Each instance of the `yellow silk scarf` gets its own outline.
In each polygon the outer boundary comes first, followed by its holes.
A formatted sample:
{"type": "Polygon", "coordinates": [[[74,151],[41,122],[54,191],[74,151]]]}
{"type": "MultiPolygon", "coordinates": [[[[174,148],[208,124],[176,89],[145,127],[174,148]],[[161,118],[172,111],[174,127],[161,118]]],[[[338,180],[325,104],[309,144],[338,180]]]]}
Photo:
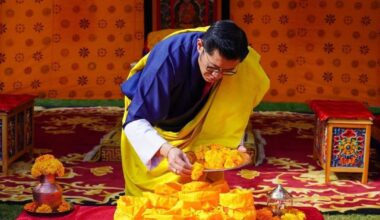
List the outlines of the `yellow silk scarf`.
{"type": "MultiPolygon", "coordinates": [[[[192,150],[201,145],[218,144],[228,147],[237,147],[243,135],[253,108],[259,104],[269,87],[269,80],[259,63],[260,58],[259,54],[249,47],[249,54],[238,67],[238,73],[232,76],[225,76],[219,84],[212,90],[208,100],[196,117],[187,124],[178,132],[165,131],[159,128],[155,128],[164,139],[174,146],[181,148],[185,152],[192,150]]],[[[121,144],[121,152],[122,164],[125,182],[125,190],[127,195],[141,195],[142,191],[149,191],[153,190],[155,186],[166,182],[179,181],[181,176],[176,175],[168,170],[168,161],[164,158],[155,169],[150,170],[143,164],[139,158],[123,132],[122,131],[121,144]]],[[[143,68],[149,55],[148,53],[141,59],[131,71],[128,78],[143,68]]],[[[205,32],[208,27],[182,30],[172,34],[194,31],[200,31],[205,32]]],[[[123,121],[125,121],[128,113],[127,108],[130,102],[129,98],[125,97],[125,109],[123,121]]]]}

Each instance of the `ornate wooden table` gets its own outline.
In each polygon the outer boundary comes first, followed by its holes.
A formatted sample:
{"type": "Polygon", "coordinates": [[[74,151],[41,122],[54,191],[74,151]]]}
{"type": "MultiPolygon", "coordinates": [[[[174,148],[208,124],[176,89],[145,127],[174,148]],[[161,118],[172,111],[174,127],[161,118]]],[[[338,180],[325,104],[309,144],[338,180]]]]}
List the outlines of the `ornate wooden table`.
{"type": "Polygon", "coordinates": [[[30,95],[14,95],[0,94],[0,166],[2,166],[3,175],[7,175],[9,165],[25,153],[30,151],[32,149],[34,142],[34,124],[33,120],[34,96],[30,95]]]}

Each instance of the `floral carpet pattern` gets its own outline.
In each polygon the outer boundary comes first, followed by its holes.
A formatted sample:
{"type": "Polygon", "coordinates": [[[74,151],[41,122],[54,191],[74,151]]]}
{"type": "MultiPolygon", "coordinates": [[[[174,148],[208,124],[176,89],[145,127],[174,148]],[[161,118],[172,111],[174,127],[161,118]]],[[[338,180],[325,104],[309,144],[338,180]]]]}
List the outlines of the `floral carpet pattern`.
{"type": "MultiPolygon", "coordinates": [[[[250,120],[254,128],[259,130],[267,142],[265,149],[266,158],[263,164],[257,167],[248,166],[239,170],[227,171],[225,175],[227,181],[234,187],[253,188],[255,203],[264,205],[267,201],[266,194],[278,184],[282,184],[292,195],[294,206],[313,206],[323,212],[336,211],[342,212],[363,209],[380,209],[380,165],[375,163],[380,161],[374,146],[372,148],[368,184],[362,184],[360,180],[361,174],[335,174],[330,176],[331,182],[327,184],[324,183],[324,172],[312,157],[314,115],[308,114],[281,112],[254,112],[250,120]]],[[[53,154],[64,163],[66,173],[64,177],[57,179],[62,187],[64,198],[69,201],[76,204],[83,204],[106,205],[115,204],[118,196],[123,194],[124,185],[121,164],[120,162],[82,162],[84,155],[99,143],[100,139],[115,127],[121,119],[123,108],[103,108],[82,108],[48,109],[37,110],[35,116],[35,143],[34,156],[46,153],[53,154]]],[[[32,200],[32,189],[38,182],[31,176],[30,171],[33,161],[29,156],[25,156],[12,164],[10,174],[6,177],[0,175],[0,202],[13,202],[24,203],[32,200]]]]}

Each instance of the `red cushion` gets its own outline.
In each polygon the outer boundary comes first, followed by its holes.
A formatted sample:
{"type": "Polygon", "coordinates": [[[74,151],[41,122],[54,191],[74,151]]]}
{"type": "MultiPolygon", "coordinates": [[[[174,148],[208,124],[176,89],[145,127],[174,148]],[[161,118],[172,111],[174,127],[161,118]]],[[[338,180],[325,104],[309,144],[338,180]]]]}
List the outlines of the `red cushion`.
{"type": "Polygon", "coordinates": [[[348,119],[364,119],[373,120],[375,116],[369,111],[365,105],[359,102],[355,101],[347,101],[325,100],[312,100],[309,104],[311,109],[312,109],[320,120],[325,120],[329,118],[348,119]]]}
{"type": "Polygon", "coordinates": [[[35,96],[31,95],[22,94],[16,95],[4,94],[0,94],[0,111],[8,112],[17,107],[35,98],[35,96]]]}

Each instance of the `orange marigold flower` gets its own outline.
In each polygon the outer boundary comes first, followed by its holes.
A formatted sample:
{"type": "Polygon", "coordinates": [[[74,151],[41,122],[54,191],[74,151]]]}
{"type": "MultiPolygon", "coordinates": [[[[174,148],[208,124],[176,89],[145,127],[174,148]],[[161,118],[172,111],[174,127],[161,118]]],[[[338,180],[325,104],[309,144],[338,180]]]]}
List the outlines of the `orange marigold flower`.
{"type": "Polygon", "coordinates": [[[302,220],[306,219],[305,213],[302,211],[298,209],[294,208],[289,208],[285,210],[284,209],[283,215],[282,213],[281,219],[286,220],[302,220]]]}
{"type": "Polygon", "coordinates": [[[50,206],[46,204],[43,204],[37,208],[36,211],[38,213],[50,213],[52,212],[52,208],[50,206]]]}
{"type": "Polygon", "coordinates": [[[195,153],[196,158],[199,163],[203,164],[205,168],[212,169],[234,168],[244,163],[249,158],[245,158],[245,153],[239,152],[238,150],[227,147],[221,145],[213,144],[208,146],[202,146],[198,147],[195,153]]]}
{"type": "Polygon", "coordinates": [[[191,174],[191,179],[194,180],[198,180],[203,174],[204,167],[201,163],[195,162],[193,166],[193,168],[191,174]]]}
{"type": "Polygon", "coordinates": [[[33,212],[35,211],[37,207],[37,203],[33,201],[31,202],[30,202],[24,205],[24,208],[26,211],[33,212]]]}
{"type": "Polygon", "coordinates": [[[62,201],[62,202],[58,208],[57,211],[60,212],[64,212],[70,210],[71,206],[68,202],[64,201],[62,201]]]}
{"type": "Polygon", "coordinates": [[[46,154],[37,158],[35,162],[32,167],[31,173],[34,178],[38,177],[42,175],[47,175],[51,174],[56,175],[60,177],[64,175],[64,167],[62,163],[52,155],[48,154],[46,154]]]}
{"type": "Polygon", "coordinates": [[[265,208],[258,209],[256,213],[257,220],[272,220],[273,218],[273,214],[271,210],[269,208],[265,207],[265,208]]]}

